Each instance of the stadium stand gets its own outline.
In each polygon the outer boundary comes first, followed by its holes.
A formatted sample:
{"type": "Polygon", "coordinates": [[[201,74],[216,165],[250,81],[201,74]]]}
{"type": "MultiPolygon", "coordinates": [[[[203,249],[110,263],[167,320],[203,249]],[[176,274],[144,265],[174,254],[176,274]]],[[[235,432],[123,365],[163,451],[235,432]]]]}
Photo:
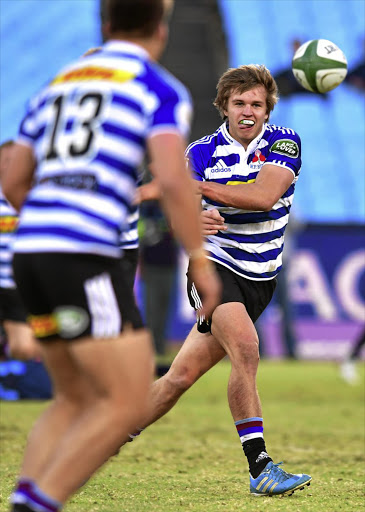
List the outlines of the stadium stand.
{"type": "MultiPolygon", "coordinates": [[[[303,165],[300,185],[297,189],[294,210],[303,221],[317,223],[359,223],[364,221],[365,185],[364,177],[365,161],[365,94],[344,82],[340,87],[329,93],[326,100],[315,94],[300,94],[282,98],[271,119],[273,123],[290,126],[300,133],[303,145],[303,165]]],[[[320,38],[328,39],[338,44],[347,56],[350,71],[362,57],[364,32],[365,4],[356,0],[339,1],[335,0],[308,0],[301,2],[294,0],[283,0],[276,2],[269,0],[218,0],[226,33],[231,67],[247,63],[264,63],[274,74],[290,66],[293,53],[291,43],[295,37],[303,41],[320,38]]]]}
{"type": "Polygon", "coordinates": [[[101,39],[99,21],[99,0],[81,0],[46,2],[42,0],[0,0],[0,20],[1,42],[0,52],[1,60],[0,91],[1,103],[0,130],[1,142],[16,137],[19,124],[25,111],[26,102],[46,83],[59,68],[83,53],[89,48],[100,44],[101,39]]]}
{"type": "MultiPolygon", "coordinates": [[[[290,126],[300,133],[303,144],[303,169],[294,204],[294,212],[303,222],[342,223],[359,223],[364,220],[365,116],[365,94],[344,82],[340,87],[329,93],[326,100],[315,94],[300,94],[282,98],[271,119],[273,123],[290,126]]],[[[81,54],[87,49],[100,43],[100,28],[98,22],[99,0],[82,0],[47,2],[47,9],[44,0],[1,0],[1,39],[7,43],[1,45],[1,141],[14,137],[27,100],[64,63],[81,54]]],[[[264,63],[274,74],[290,66],[292,55],[291,41],[295,38],[302,40],[325,38],[337,43],[347,55],[350,71],[363,57],[365,3],[358,0],[307,0],[303,1],[293,0],[217,0],[224,28],[228,53],[228,65],[235,66],[245,63],[264,63]]],[[[172,44],[181,49],[167,55],[164,63],[191,88],[196,104],[195,120],[203,125],[193,125],[193,138],[214,130],[219,119],[211,104],[215,94],[214,85],[222,69],[224,40],[220,33],[213,7],[216,1],[192,0],[177,0],[175,10],[176,22],[172,34],[172,44]]]]}

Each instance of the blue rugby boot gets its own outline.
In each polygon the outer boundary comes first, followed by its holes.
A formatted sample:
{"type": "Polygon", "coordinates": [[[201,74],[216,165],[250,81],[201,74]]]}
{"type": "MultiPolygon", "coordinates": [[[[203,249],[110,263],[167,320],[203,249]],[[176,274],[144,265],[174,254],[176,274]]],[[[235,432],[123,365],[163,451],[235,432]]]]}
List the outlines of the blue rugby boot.
{"type": "Polygon", "coordinates": [[[297,490],[302,490],[307,485],[309,486],[312,479],[309,475],[303,474],[289,474],[279,467],[282,463],[274,464],[271,460],[265,468],[255,480],[250,474],[250,494],[257,496],[291,495],[297,490]]]}

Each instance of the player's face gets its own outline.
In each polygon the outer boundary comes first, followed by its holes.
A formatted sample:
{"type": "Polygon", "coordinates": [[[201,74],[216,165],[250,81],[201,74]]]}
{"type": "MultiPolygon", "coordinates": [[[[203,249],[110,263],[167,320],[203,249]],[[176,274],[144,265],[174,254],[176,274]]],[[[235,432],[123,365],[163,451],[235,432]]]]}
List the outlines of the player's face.
{"type": "Polygon", "coordinates": [[[233,91],[230,96],[227,103],[227,108],[224,112],[228,119],[230,135],[247,149],[247,147],[252,140],[258,136],[268,118],[266,102],[267,93],[264,87],[261,85],[242,93],[237,91],[233,91]]]}

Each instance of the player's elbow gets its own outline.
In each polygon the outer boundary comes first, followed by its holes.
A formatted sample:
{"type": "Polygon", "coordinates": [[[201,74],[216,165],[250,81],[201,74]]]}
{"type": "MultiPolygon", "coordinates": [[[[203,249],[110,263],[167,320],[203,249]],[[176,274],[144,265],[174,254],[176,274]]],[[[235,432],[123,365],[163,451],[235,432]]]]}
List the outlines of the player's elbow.
{"type": "Polygon", "coordinates": [[[267,199],[262,201],[260,207],[261,205],[260,210],[266,212],[271,211],[273,207],[276,202],[277,201],[273,201],[269,198],[267,199]]]}
{"type": "Polygon", "coordinates": [[[276,202],[272,198],[263,196],[258,196],[255,201],[254,204],[252,204],[250,209],[254,211],[262,211],[266,212],[270,211],[276,202]]]}

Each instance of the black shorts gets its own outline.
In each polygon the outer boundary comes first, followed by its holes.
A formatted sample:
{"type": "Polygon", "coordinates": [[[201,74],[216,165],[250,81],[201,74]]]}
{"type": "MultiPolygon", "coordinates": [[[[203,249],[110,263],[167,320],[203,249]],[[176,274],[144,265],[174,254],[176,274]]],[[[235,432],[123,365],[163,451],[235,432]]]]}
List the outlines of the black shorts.
{"type": "Polygon", "coordinates": [[[60,253],[15,253],[13,260],[14,276],[19,292],[30,315],[29,320],[36,336],[41,342],[57,338],[72,340],[84,337],[106,338],[118,336],[127,324],[135,329],[143,327],[142,319],[134,299],[134,295],[118,259],[86,254],[60,253]]]}
{"type": "Polygon", "coordinates": [[[133,290],[134,289],[135,279],[137,271],[139,256],[139,248],[134,248],[132,249],[124,249],[122,258],[121,259],[121,263],[123,270],[124,274],[126,277],[128,286],[133,290]]]}
{"type": "Polygon", "coordinates": [[[0,287],[0,322],[3,322],[7,320],[17,322],[25,323],[27,319],[27,312],[24,306],[23,302],[17,289],[15,288],[4,288],[0,287]]]}
{"type": "MultiPolygon", "coordinates": [[[[214,265],[222,284],[222,292],[220,304],[232,302],[239,302],[245,305],[247,312],[254,324],[271,300],[276,286],[276,278],[264,281],[250,280],[243,277],[230,270],[224,266],[212,261],[214,265]]],[[[195,310],[198,310],[202,302],[197,290],[189,275],[189,268],[187,274],[187,290],[190,303],[195,310]]],[[[197,317],[197,327],[199,332],[210,332],[211,328],[211,318],[207,319],[199,315],[197,317]]]]}

